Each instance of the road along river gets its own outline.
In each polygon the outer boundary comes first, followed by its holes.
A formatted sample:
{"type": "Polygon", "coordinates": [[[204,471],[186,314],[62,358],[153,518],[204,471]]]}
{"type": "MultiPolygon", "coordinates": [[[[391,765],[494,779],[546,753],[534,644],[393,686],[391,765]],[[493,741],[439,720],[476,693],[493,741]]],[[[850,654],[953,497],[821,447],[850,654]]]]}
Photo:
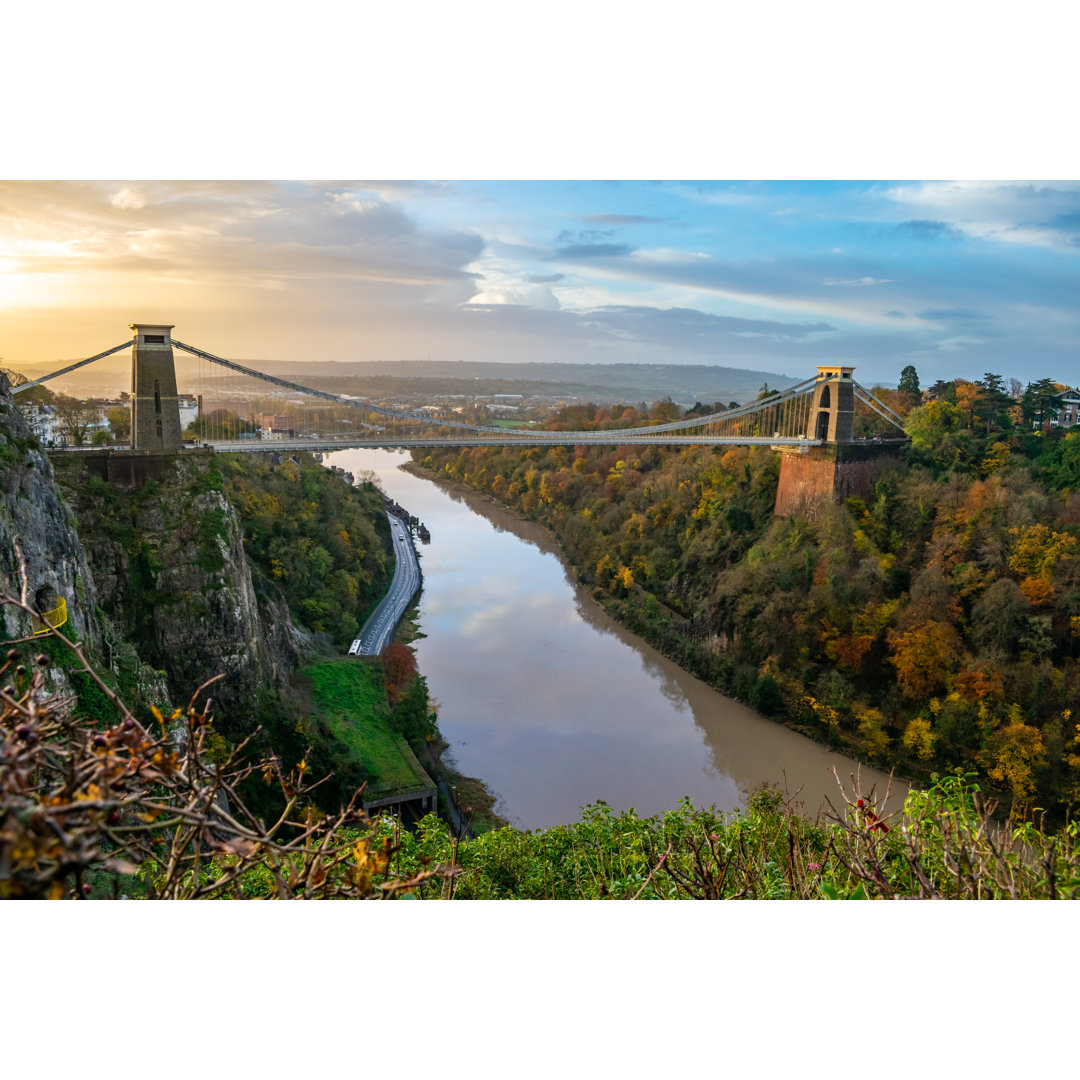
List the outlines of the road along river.
{"type": "MultiPolygon", "coordinates": [[[[439,725],[459,772],[482,779],[499,800],[494,810],[519,828],[537,828],[575,821],[582,806],[599,800],[646,816],[674,808],[685,795],[698,805],[732,810],[745,805],[749,792],[765,781],[788,788],[812,817],[827,796],[839,802],[832,766],[845,781],[861,767],[851,760],[762,717],[697,680],[617,624],[573,579],[549,533],[483,497],[403,472],[407,452],[350,450],[327,454],[326,461],[356,474],[373,471],[384,491],[424,522],[431,531],[431,544],[420,549],[423,581],[418,620],[425,637],[415,643],[419,666],[438,705],[439,725]]],[[[885,792],[887,776],[862,765],[861,784],[885,792]]],[[[894,781],[889,808],[899,805],[907,786],[894,781]]]]}
{"type": "Polygon", "coordinates": [[[397,625],[410,603],[420,584],[418,563],[412,542],[407,533],[407,526],[395,515],[387,513],[391,531],[391,537],[395,558],[395,568],[389,590],[365,624],[350,650],[350,654],[369,655],[379,655],[392,640],[397,625]]]}

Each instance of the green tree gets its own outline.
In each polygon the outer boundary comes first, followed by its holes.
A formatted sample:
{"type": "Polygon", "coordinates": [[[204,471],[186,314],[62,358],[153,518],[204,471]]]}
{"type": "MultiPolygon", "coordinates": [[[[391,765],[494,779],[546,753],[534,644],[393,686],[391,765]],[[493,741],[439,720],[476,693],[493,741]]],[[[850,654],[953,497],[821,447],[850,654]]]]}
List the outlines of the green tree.
{"type": "Polygon", "coordinates": [[[1012,404],[1012,400],[1005,391],[1003,376],[987,372],[981,381],[976,384],[979,390],[976,406],[976,410],[980,418],[985,417],[987,436],[992,426],[1007,427],[1009,423],[1007,409],[1012,404]]]}
{"type": "Polygon", "coordinates": [[[916,396],[920,396],[920,387],[919,378],[915,367],[911,365],[907,365],[902,370],[898,387],[900,392],[916,396]]]}
{"type": "Polygon", "coordinates": [[[1021,400],[1021,409],[1024,419],[1034,425],[1040,427],[1055,418],[1060,410],[1060,404],[1057,399],[1060,390],[1054,380],[1046,377],[1035,382],[1029,383],[1021,400]]]}
{"type": "Polygon", "coordinates": [[[930,465],[938,472],[963,467],[972,456],[971,433],[964,430],[963,413],[959,407],[942,398],[912,409],[906,418],[905,425],[915,456],[930,465]]]}

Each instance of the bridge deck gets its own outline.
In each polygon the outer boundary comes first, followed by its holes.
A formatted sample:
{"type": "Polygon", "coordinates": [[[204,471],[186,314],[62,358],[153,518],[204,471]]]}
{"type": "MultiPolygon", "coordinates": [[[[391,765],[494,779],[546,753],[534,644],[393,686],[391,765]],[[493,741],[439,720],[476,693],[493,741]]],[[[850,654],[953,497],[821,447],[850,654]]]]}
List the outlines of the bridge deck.
{"type": "Polygon", "coordinates": [[[624,430],[610,436],[593,432],[546,432],[522,436],[406,437],[394,436],[367,438],[259,440],[204,441],[202,445],[211,447],[220,452],[271,452],[312,451],[328,452],[349,449],[404,449],[424,447],[467,447],[516,446],[520,447],[598,445],[618,446],[636,444],[675,446],[751,445],[804,448],[822,445],[821,439],[773,437],[728,437],[686,436],[670,433],[649,435],[646,427],[641,434],[624,430]]]}

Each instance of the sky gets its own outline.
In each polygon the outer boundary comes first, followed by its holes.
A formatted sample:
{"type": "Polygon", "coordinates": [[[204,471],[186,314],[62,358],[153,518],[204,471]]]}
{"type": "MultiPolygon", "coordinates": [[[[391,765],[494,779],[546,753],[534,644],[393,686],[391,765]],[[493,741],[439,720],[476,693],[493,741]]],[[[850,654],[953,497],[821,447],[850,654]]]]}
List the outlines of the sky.
{"type": "Polygon", "coordinates": [[[895,384],[906,364],[914,365],[924,386],[940,378],[977,378],[989,370],[1024,381],[1045,376],[1075,385],[1080,353],[1080,183],[1058,181],[435,181],[14,181],[0,182],[0,354],[6,367],[78,359],[124,341],[131,321],[174,323],[176,337],[229,358],[291,361],[444,360],[682,363],[734,366],[804,378],[820,363],[848,363],[864,383],[895,384]]]}

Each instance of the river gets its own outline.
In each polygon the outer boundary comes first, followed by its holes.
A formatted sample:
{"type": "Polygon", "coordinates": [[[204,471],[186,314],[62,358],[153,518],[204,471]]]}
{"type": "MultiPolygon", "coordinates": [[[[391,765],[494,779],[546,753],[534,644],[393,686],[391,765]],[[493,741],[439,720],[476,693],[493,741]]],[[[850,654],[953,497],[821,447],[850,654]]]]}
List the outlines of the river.
{"type": "MultiPolygon", "coordinates": [[[[860,768],[857,763],[760,716],[688,674],[615,622],[573,579],[554,542],[542,526],[524,520],[485,497],[405,473],[406,451],[348,450],[326,455],[326,462],[358,474],[374,472],[383,490],[428,526],[432,543],[419,546],[423,586],[418,613],[423,637],[414,643],[419,666],[438,705],[439,726],[459,772],[482,779],[499,800],[494,810],[518,828],[541,828],[575,821],[584,805],[603,799],[617,811],[632,807],[643,816],[675,808],[684,795],[700,806],[734,810],[745,805],[750,791],[766,781],[787,789],[812,817],[828,795],[837,804],[839,792],[830,767],[845,781],[860,768]]],[[[861,786],[885,792],[888,777],[861,765],[861,786]]],[[[890,810],[897,805],[907,786],[894,781],[890,810]]]]}

